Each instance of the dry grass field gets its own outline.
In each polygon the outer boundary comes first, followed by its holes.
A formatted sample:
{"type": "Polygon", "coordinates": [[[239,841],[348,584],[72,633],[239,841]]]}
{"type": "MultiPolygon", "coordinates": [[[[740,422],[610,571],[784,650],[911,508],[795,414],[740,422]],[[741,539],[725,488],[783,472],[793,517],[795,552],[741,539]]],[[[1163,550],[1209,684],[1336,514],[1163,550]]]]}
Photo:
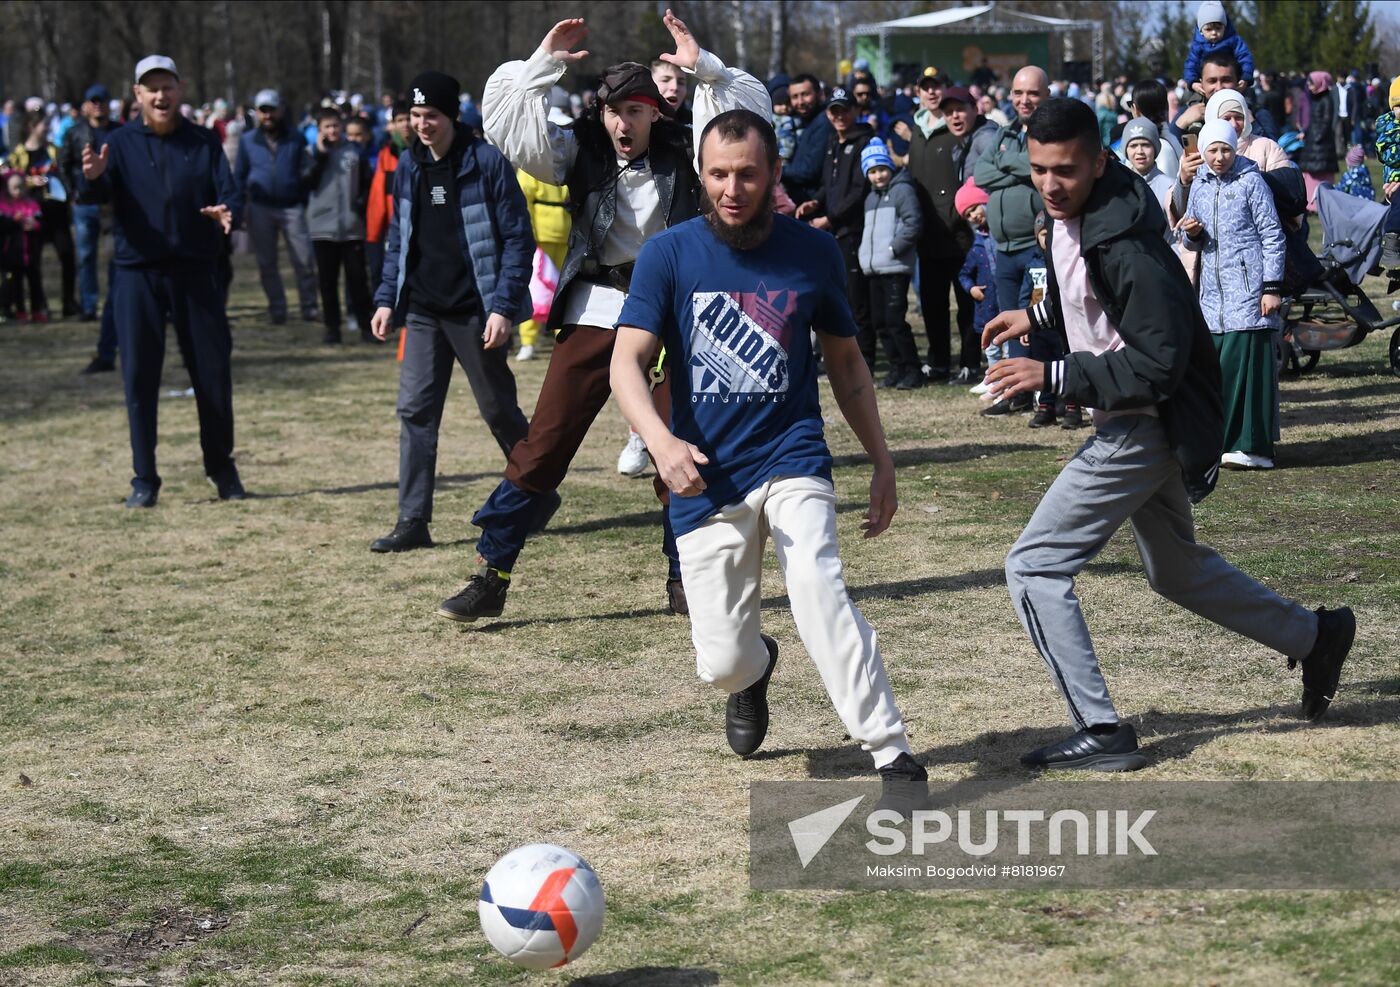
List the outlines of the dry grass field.
{"type": "MultiPolygon", "coordinates": [[[[519,984],[634,985],[1394,983],[1400,980],[1400,892],[754,892],[747,885],[747,800],[750,781],[859,776],[868,763],[845,737],[798,642],[774,567],[765,586],[765,623],[786,654],[773,683],[773,727],[761,758],[739,761],[723,742],[723,695],[696,681],[687,621],[665,613],[657,508],[649,484],[614,472],[626,425],[608,409],[580,453],[552,527],[523,554],[503,618],[468,628],[431,613],[470,573],[476,529],[468,522],[503,466],[459,373],[444,422],[433,551],[372,556],[366,545],[395,522],[397,366],[385,348],[319,346],[319,326],[268,327],[252,266],[241,257],[233,304],[238,462],[252,499],[221,504],[202,474],[192,399],[162,398],[162,500],[154,511],[123,511],[130,459],[119,378],[78,376],[95,332],[89,325],[0,326],[0,984],[375,985],[519,984]],[[598,871],[610,902],[604,933],[588,955],[562,971],[527,975],[497,956],[479,933],[475,905],[483,873],[502,852],[531,841],[558,842],[582,853],[598,871]]],[[[1400,779],[1400,401],[1400,382],[1385,369],[1387,335],[1324,357],[1311,375],[1286,382],[1279,468],[1270,474],[1228,474],[1196,515],[1201,537],[1270,585],[1307,603],[1355,607],[1360,631],[1336,704],[1319,727],[1295,720],[1300,683],[1278,656],[1181,612],[1147,590],[1129,534],[1120,533],[1079,584],[1120,708],[1138,728],[1153,763],[1135,779],[1400,779]]],[[[880,398],[899,469],[901,510],[891,531],[874,541],[857,537],[869,474],[854,438],[828,399],[847,579],[880,638],[916,752],[936,784],[1022,777],[1015,756],[1065,730],[1063,708],[1007,601],[1000,564],[1040,495],[1084,435],[976,417],[977,400],[958,388],[934,387],[880,398]]],[[[546,364],[516,365],[529,412],[546,364]]],[[[188,386],[172,339],[163,390],[188,386]]]]}

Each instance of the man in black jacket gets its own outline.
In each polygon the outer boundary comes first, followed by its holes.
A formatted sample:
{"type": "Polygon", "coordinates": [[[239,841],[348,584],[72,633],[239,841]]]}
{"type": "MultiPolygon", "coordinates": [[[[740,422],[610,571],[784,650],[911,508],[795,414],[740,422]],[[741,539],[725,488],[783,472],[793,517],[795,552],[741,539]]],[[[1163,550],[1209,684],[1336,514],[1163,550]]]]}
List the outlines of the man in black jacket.
{"type": "Polygon", "coordinates": [[[825,112],[821,84],[814,76],[804,73],[793,78],[787,86],[792,114],[797,118],[797,144],[792,159],[784,168],[782,182],[794,202],[801,203],[814,197],[821,187],[821,164],[833,130],[825,112]]]}
{"type": "Polygon", "coordinates": [[[861,153],[875,135],[869,126],[857,120],[852,100],[845,89],[835,88],[825,110],[831,133],[823,159],[820,184],[816,197],[800,203],[795,218],[809,219],[815,228],[827,230],[835,236],[841,249],[847,272],[847,293],[859,331],[858,343],[867,364],[873,370],[876,357],[876,340],[869,308],[869,289],[858,256],[864,221],[864,200],[869,188],[860,164],[861,153]]]}
{"type": "Polygon", "coordinates": [[[242,200],[214,131],[184,121],[179,112],[182,86],[174,60],[154,54],[136,64],[134,95],[142,110],[140,119],[111,131],[99,148],[83,147],[79,186],[80,202],[113,204],[116,273],[112,289],[128,414],[134,473],[127,508],[154,508],[161,484],[156,465],[157,409],[168,323],[173,323],[195,395],[205,471],[222,500],[243,500],[246,495],[233,459],[234,425],[230,364],[231,336],[217,270],[227,236],[238,217],[242,200]]]}
{"type": "Polygon", "coordinates": [[[1093,409],[1096,432],[1055,480],[1006,560],[1007,583],[1018,615],[1058,685],[1079,732],[1021,758],[1027,767],[1133,770],[1145,766],[1132,725],[1118,722],[1074,589],[1074,578],[1129,519],[1152,589],[1193,612],[1287,655],[1290,668],[1303,662],[1302,716],[1319,719],[1332,700],[1356,630],[1351,609],[1307,611],[1228,564],[1212,549],[1196,542],[1190,504],[1207,496],[1216,481],[1223,424],[1218,363],[1190,284],[1165,241],[1165,217],[1149,189],[1102,149],[1094,112],[1077,100],[1055,99],[1042,104],[1027,124],[1030,173],[1050,219],[1048,295],[1031,310],[1003,311],[984,330],[984,342],[999,342],[1030,332],[1067,332],[1071,353],[1053,364],[1020,357],[999,361],[987,375],[993,393],[1002,397],[1043,389],[1093,409]]]}

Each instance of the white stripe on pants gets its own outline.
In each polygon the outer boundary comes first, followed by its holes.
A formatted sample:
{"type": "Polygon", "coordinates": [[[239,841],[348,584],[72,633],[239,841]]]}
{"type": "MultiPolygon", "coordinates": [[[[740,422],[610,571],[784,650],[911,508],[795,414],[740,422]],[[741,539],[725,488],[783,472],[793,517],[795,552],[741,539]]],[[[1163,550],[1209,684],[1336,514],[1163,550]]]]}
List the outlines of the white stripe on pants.
{"type": "Polygon", "coordinates": [[[817,477],[783,477],[768,482],[677,539],[700,679],[731,693],[741,691],[759,680],[767,666],[768,653],[760,637],[761,572],[765,543],[771,535],[784,576],[796,628],[849,735],[871,753],[878,769],[910,749],[873,630],[848,596],[837,548],[835,496],[831,482],[817,477]]]}

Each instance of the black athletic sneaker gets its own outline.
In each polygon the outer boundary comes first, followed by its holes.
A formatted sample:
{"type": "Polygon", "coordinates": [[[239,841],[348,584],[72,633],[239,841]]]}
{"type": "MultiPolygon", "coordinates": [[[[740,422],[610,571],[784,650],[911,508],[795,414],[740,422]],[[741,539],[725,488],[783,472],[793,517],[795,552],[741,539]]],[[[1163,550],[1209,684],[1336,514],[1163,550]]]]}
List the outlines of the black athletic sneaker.
{"type": "Polygon", "coordinates": [[[689,616],[688,602],[683,583],[680,578],[668,578],[666,584],[667,601],[670,613],[681,616],[689,616]]]}
{"type": "Polygon", "coordinates": [[[1040,404],[1037,408],[1035,413],[1028,423],[1028,427],[1035,429],[1053,427],[1057,421],[1053,404],[1040,404]]]}
{"type": "Polygon", "coordinates": [[[437,615],[456,621],[470,623],[482,617],[496,617],[502,614],[510,581],[498,574],[496,570],[483,566],[480,572],[472,576],[464,588],[457,594],[442,602],[436,611],[437,615]]]}
{"type": "Polygon", "coordinates": [[[1078,732],[1062,741],[1042,747],[1021,756],[1020,761],[1023,766],[1033,768],[1111,771],[1132,771],[1147,766],[1147,758],[1139,752],[1135,731],[1131,724],[1120,723],[1114,732],[1097,734],[1087,729],[1078,732]]]}
{"type": "Polygon", "coordinates": [[[390,534],[376,539],[371,543],[370,550],[377,553],[404,552],[420,548],[430,548],[434,547],[426,521],[418,518],[400,518],[390,534]]]}
{"type": "Polygon", "coordinates": [[[326,328],[323,334],[322,341],[323,345],[339,345],[342,341],[342,334],[340,328],[326,328]]]}
{"type": "MultiPolygon", "coordinates": [[[[1318,609],[1318,631],[1316,643],[1307,657],[1303,659],[1303,688],[1300,714],[1304,719],[1316,721],[1322,718],[1335,696],[1342,667],[1354,642],[1356,623],[1352,610],[1346,606],[1333,611],[1323,607],[1318,609]]],[[[1290,659],[1289,668],[1294,667],[1295,662],[1290,659]]]]}
{"type": "Polygon", "coordinates": [[[1030,410],[1033,405],[1033,399],[1029,393],[1022,393],[1007,399],[1000,399],[988,407],[981,410],[980,415],[986,417],[995,417],[1023,413],[1030,410]]]}
{"type": "Polygon", "coordinates": [[[945,386],[968,386],[974,384],[981,379],[981,374],[966,367],[962,367],[954,374],[948,377],[944,382],[945,386]]]}
{"type": "Polygon", "coordinates": [[[881,389],[888,389],[896,387],[902,376],[901,372],[897,369],[891,369],[884,378],[877,383],[877,387],[881,389]]]}
{"type": "Polygon", "coordinates": [[[241,482],[236,466],[230,463],[218,473],[210,478],[216,487],[219,500],[247,500],[247,494],[241,482]]]}
{"type": "Polygon", "coordinates": [[[1061,427],[1066,430],[1076,430],[1084,426],[1085,421],[1082,409],[1077,406],[1066,406],[1061,423],[1061,427]]]}
{"type": "Polygon", "coordinates": [[[928,804],[927,771],[907,753],[901,753],[894,761],[877,771],[882,783],[882,793],[875,809],[889,809],[897,812],[906,819],[910,817],[913,811],[926,808],[928,804]]]}
{"type": "Polygon", "coordinates": [[[123,503],[126,509],[155,508],[158,498],[158,491],[150,488],[134,488],[132,492],[123,503]]]}
{"type": "Polygon", "coordinates": [[[729,745],[736,754],[746,756],[758,750],[766,736],[769,724],[769,709],[767,699],[767,689],[778,657],[778,647],[775,640],[766,635],[760,635],[769,653],[768,666],[761,678],[748,688],[729,696],[726,713],[726,732],[729,745]]]}
{"type": "Polygon", "coordinates": [[[99,357],[94,357],[90,362],[80,373],[80,375],[92,375],[100,373],[111,372],[115,370],[115,361],[106,359],[99,357]]]}
{"type": "Polygon", "coordinates": [[[911,390],[923,388],[927,382],[920,370],[915,369],[906,372],[901,375],[895,386],[899,390],[911,390]]]}

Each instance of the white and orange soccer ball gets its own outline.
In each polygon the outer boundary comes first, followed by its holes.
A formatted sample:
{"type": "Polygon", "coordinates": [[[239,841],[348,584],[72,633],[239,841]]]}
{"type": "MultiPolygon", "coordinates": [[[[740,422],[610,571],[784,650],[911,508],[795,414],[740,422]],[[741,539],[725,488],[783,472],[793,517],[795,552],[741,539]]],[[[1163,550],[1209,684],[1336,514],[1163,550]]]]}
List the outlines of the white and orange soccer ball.
{"type": "Polygon", "coordinates": [[[601,930],[605,908],[603,892],[595,872],[581,857],[569,850],[550,844],[529,844],[504,855],[487,874],[478,904],[481,928],[492,945],[515,964],[532,969],[559,967],[579,957],[592,945],[601,930]]]}

